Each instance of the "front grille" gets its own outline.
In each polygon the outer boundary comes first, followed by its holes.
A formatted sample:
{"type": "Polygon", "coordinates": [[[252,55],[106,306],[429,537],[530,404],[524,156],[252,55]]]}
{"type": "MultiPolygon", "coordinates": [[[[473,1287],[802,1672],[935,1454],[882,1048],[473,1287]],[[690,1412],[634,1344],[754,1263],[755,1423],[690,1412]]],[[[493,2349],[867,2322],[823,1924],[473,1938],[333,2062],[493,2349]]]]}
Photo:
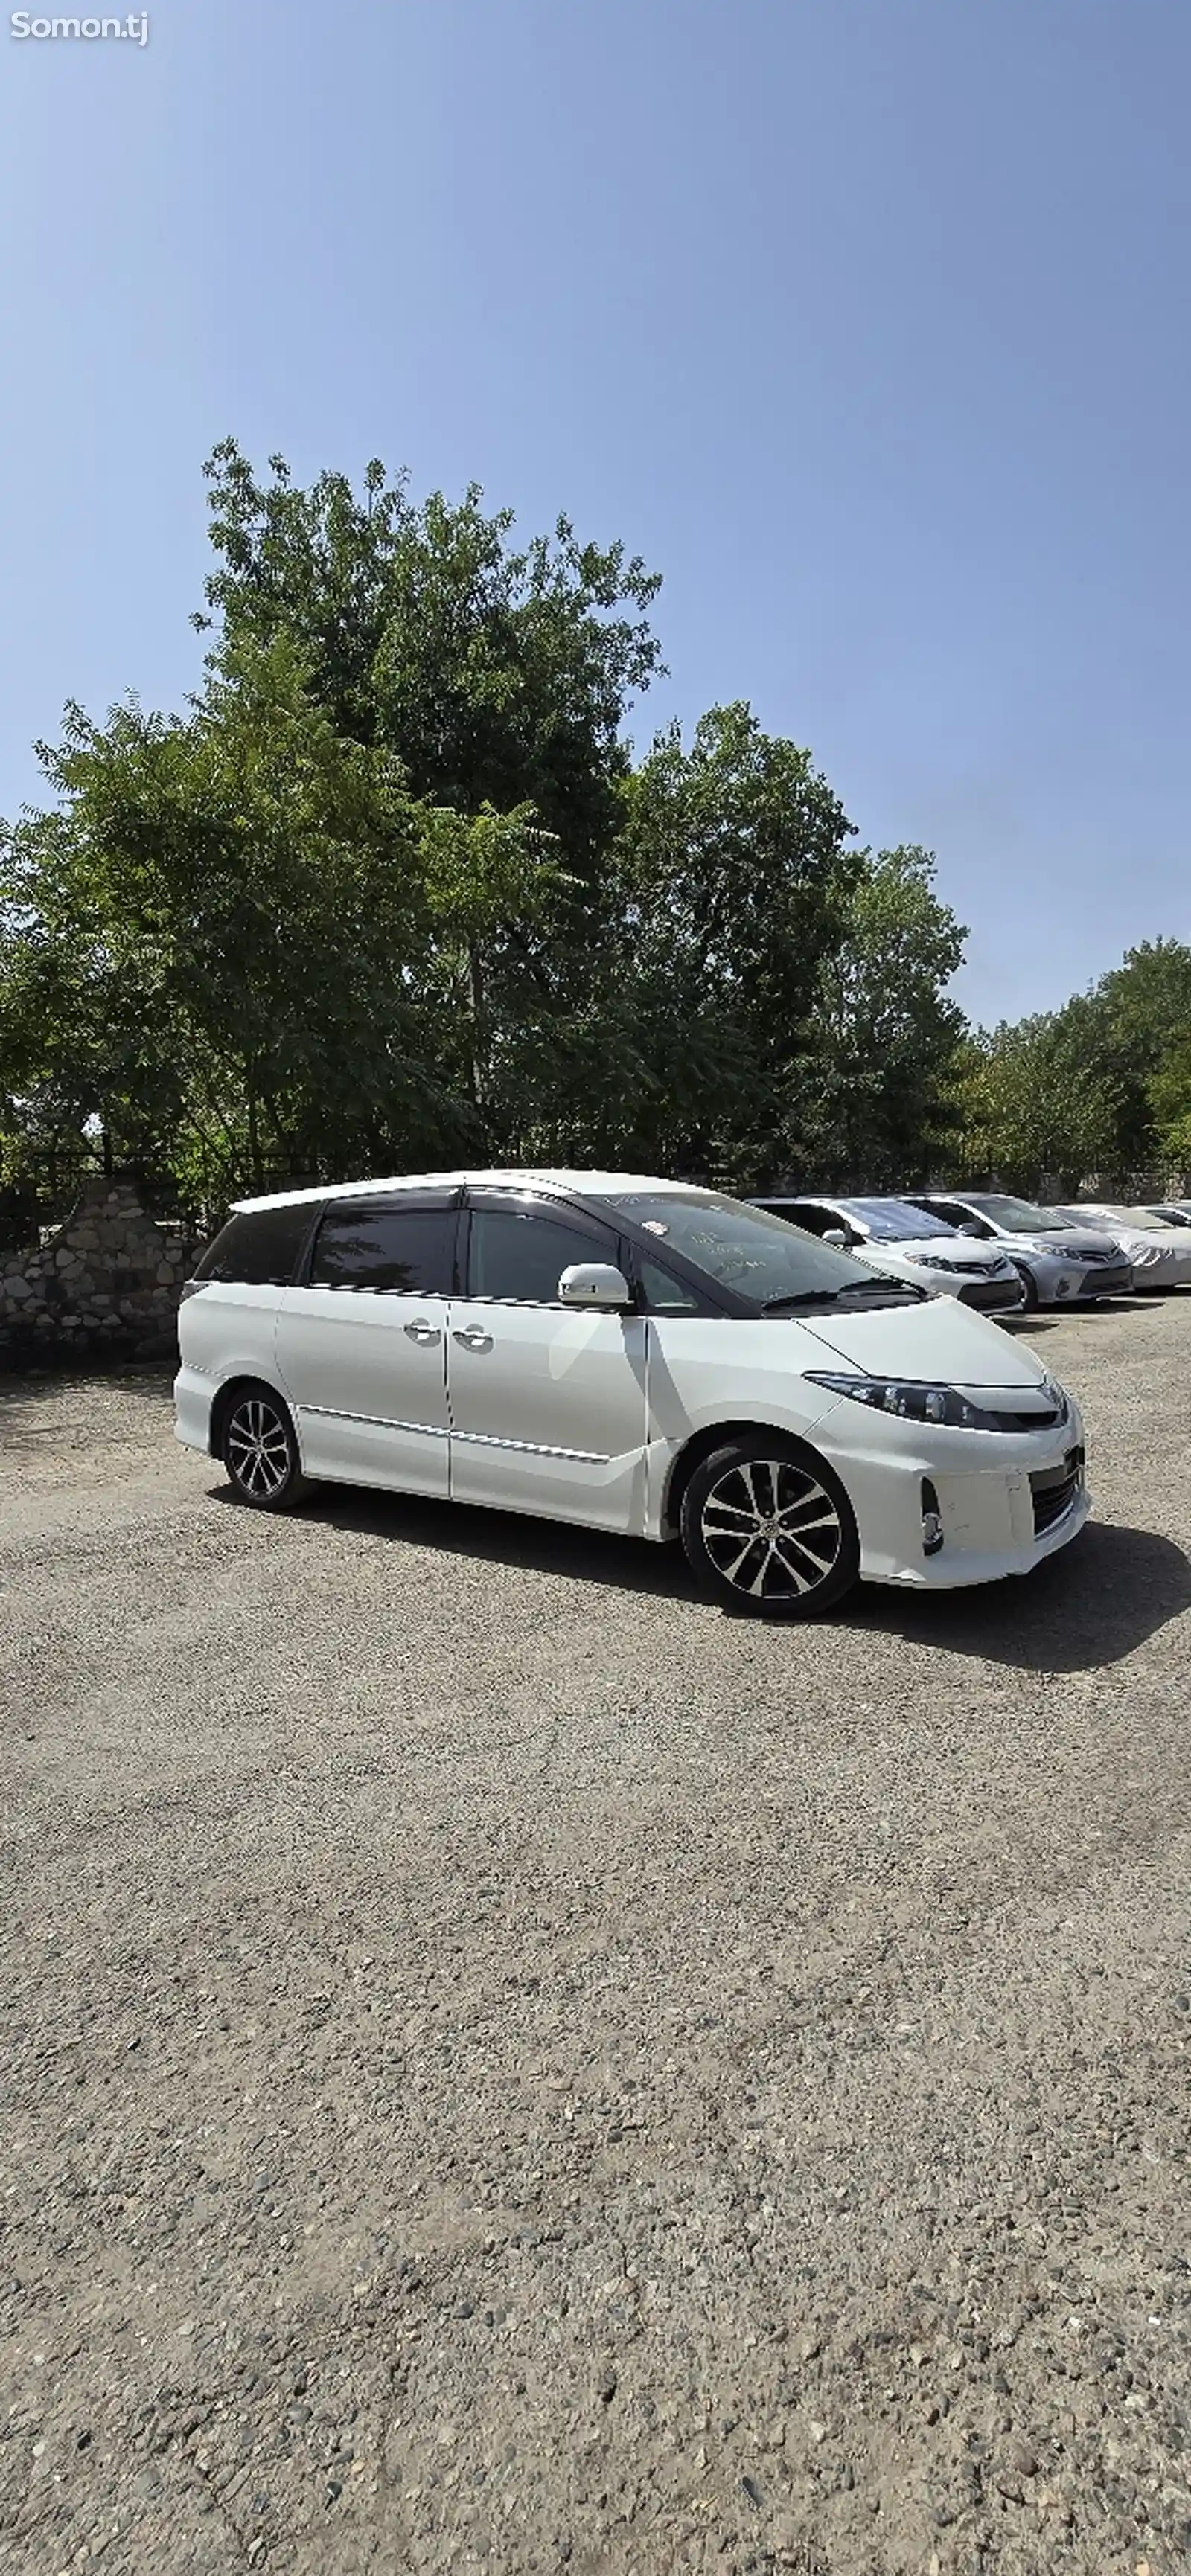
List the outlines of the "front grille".
{"type": "Polygon", "coordinates": [[[1068,1453],[1061,1466],[1032,1474],[1030,1480],[1032,1493],[1035,1534],[1040,1535],[1055,1524],[1072,1504],[1082,1485],[1084,1462],[1084,1452],[1081,1446],[1068,1453]]]}
{"type": "Polygon", "coordinates": [[[990,1266],[987,1261],[966,1261],[949,1259],[947,1266],[956,1274],[979,1279],[987,1278],[990,1274],[990,1266]]]}
{"type": "Polygon", "coordinates": [[[1085,1276],[1083,1286],[1085,1290],[1094,1287],[1098,1296],[1126,1292],[1132,1286],[1132,1271],[1127,1265],[1093,1277],[1085,1276]]]}
{"type": "Polygon", "coordinates": [[[1066,1404],[1059,1408],[1051,1408],[1029,1413],[997,1410],[988,1417],[1000,1431],[1007,1432],[1036,1432],[1059,1426],[1066,1419],[1066,1404]]]}
{"type": "Polygon", "coordinates": [[[966,1287],[960,1292],[958,1301],[983,1311],[993,1311],[1005,1308],[1019,1308],[1023,1302],[1021,1286],[1016,1276],[1009,1280],[990,1280],[983,1273],[980,1283],[966,1287]]]}

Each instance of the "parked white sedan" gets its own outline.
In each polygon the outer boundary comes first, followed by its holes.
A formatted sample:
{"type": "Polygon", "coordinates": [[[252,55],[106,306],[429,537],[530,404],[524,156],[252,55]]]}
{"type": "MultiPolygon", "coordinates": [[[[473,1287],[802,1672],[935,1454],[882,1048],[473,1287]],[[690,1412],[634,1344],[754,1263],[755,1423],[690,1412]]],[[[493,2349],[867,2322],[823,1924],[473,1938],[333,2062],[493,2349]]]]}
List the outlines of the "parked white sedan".
{"type": "Polygon", "coordinates": [[[890,1276],[902,1278],[935,1294],[952,1296],[982,1312],[1002,1316],[1022,1312],[1026,1302],[1024,1287],[1013,1263],[998,1245],[983,1245],[937,1216],[930,1216],[896,1196],[843,1197],[815,1196],[761,1198],[753,1203],[844,1249],[890,1276]]]}
{"type": "Polygon", "coordinates": [[[835,1602],[859,1576],[926,1590],[1026,1573],[1076,1536],[1089,1514],[1080,1413],[1034,1353],[958,1302],[901,1285],[786,1223],[716,1192],[657,1179],[582,1172],[508,1170],[380,1181],[242,1202],[201,1260],[180,1310],[175,1429],[180,1440],[222,1461],[240,1497],[260,1510],[283,1510],[320,1478],[526,1512],[658,1541],[679,1536],[700,1582],[727,1605],[794,1617],[835,1602]]]}
{"type": "Polygon", "coordinates": [[[1078,1204],[1056,1211],[1078,1222],[1090,1222],[1111,1233],[1129,1259],[1139,1292],[1170,1289],[1191,1283],[1191,1239],[1185,1231],[1147,1208],[1078,1204]]]}

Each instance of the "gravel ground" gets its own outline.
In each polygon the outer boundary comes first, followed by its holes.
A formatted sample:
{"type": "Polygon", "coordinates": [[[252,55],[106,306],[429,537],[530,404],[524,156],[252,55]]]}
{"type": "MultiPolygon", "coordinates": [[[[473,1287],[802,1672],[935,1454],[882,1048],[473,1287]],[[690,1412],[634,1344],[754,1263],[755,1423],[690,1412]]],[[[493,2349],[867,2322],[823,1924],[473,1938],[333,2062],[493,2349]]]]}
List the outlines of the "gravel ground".
{"type": "Polygon", "coordinates": [[[10,1750],[0,1937],[6,2039],[0,2566],[40,2576],[91,2566],[175,2576],[352,2576],[366,2570],[938,2576],[980,2570],[1171,2576],[1191,2560],[1189,2164],[1191,1297],[1035,1325],[1030,1336],[1086,1404],[1099,1518],[1074,1549],[1026,1583],[928,1603],[872,1591],[813,1629],[756,1628],[697,1601],[678,1556],[500,1517],[340,1492],[278,1522],[231,1504],[215,1468],[174,1445],[166,1375],[6,1382],[0,1397],[0,1606],[10,1750]]]}

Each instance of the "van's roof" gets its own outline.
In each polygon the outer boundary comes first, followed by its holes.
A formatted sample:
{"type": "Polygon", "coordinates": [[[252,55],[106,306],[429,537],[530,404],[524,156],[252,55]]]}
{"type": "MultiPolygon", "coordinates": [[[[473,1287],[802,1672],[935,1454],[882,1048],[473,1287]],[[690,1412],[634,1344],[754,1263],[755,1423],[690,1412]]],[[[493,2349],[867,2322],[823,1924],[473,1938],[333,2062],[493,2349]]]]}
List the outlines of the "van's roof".
{"type": "Polygon", "coordinates": [[[313,1187],[234,1201],[236,1213],[294,1204],[369,1195],[390,1195],[405,1190],[457,1187],[466,1183],[533,1189],[583,1196],[619,1196],[630,1192],[681,1193],[703,1185],[643,1175],[536,1167],[504,1169],[463,1169],[451,1171],[401,1175],[342,1184],[329,1182],[313,1187]]]}

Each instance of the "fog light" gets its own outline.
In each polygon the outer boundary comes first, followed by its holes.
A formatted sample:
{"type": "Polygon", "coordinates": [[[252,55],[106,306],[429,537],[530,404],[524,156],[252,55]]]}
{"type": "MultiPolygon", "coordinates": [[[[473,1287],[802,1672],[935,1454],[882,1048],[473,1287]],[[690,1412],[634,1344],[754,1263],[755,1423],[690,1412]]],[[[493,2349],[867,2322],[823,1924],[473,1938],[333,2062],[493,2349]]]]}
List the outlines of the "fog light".
{"type": "Polygon", "coordinates": [[[921,1488],[923,1553],[928,1557],[936,1555],[944,1545],[944,1535],[937,1492],[931,1480],[923,1478],[921,1488]]]}
{"type": "Polygon", "coordinates": [[[1061,1300],[1070,1294],[1070,1283],[1065,1280],[1060,1280],[1056,1288],[1056,1297],[1061,1300]]]}

